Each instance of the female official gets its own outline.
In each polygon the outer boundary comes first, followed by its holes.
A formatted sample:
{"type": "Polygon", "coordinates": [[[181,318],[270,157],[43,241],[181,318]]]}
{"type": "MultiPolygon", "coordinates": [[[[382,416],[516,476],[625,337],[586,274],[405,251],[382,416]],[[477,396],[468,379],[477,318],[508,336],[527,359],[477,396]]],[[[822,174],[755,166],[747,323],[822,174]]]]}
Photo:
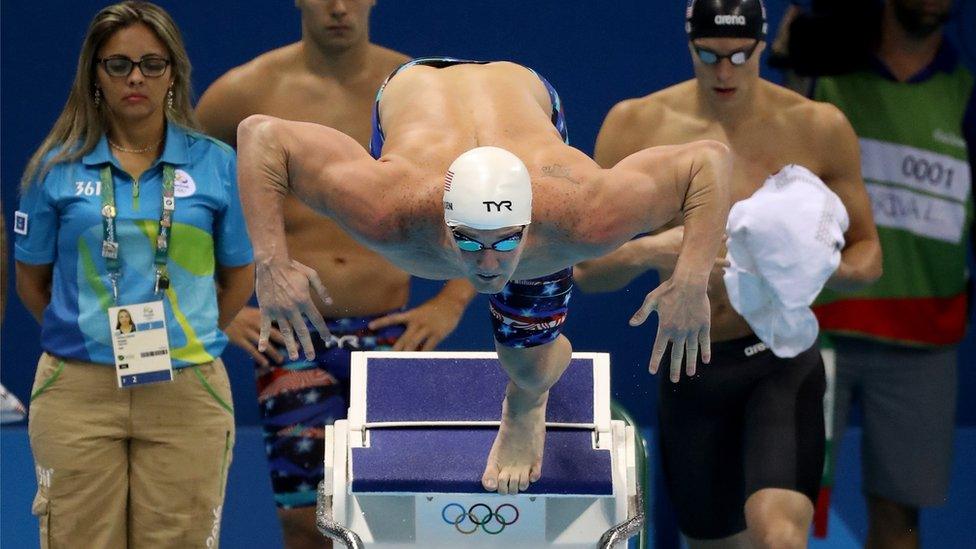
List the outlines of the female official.
{"type": "Polygon", "coordinates": [[[190,66],[179,31],[167,12],[147,2],[124,2],[101,9],[87,30],[66,107],[28,165],[22,181],[22,200],[15,219],[17,293],[42,326],[42,349],[31,398],[28,430],[39,479],[33,511],[40,521],[41,547],[216,547],[221,510],[235,432],[229,382],[219,357],[227,341],[221,330],[237,313],[253,290],[252,253],[238,200],[235,157],[232,149],[195,131],[190,102],[190,66]],[[121,306],[138,321],[139,339],[113,334],[121,306]]]}

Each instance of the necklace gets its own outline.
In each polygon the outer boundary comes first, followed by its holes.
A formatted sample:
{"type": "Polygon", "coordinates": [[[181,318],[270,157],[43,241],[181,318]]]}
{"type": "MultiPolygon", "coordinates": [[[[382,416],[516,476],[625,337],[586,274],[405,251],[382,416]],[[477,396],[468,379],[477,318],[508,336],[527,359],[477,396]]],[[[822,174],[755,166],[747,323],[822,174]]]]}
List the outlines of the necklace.
{"type": "Polygon", "coordinates": [[[137,149],[131,149],[123,147],[109,140],[108,141],[111,147],[121,152],[138,154],[155,151],[162,141],[162,138],[154,144],[150,145],[143,148],[137,149]]]}

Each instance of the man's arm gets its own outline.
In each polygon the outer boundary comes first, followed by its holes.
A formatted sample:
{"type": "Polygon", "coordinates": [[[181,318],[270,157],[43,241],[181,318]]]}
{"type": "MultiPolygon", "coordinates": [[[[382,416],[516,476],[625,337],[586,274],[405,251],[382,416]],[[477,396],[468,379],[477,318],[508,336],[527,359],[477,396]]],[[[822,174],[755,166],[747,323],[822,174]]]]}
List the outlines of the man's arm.
{"type": "Polygon", "coordinates": [[[53,264],[32,265],[17,261],[15,266],[16,284],[16,291],[23,304],[39,324],[42,324],[43,311],[51,301],[51,286],[53,274],[53,264]]]}
{"type": "Polygon", "coordinates": [[[882,255],[880,243],[872,212],[871,203],[862,179],[858,139],[846,118],[834,105],[819,104],[815,124],[821,124],[820,157],[824,161],[821,177],[825,184],[839,196],[848,213],[850,224],[845,234],[845,246],[842,251],[840,264],[825,286],[834,290],[851,291],[862,288],[876,281],[882,275],[882,255]]]}
{"type": "MultiPolygon", "coordinates": [[[[662,268],[673,270],[682,241],[683,228],[675,227],[668,230],[628,241],[612,252],[602,257],[581,262],[574,267],[574,283],[585,292],[611,292],[621,289],[647,271],[662,268]]],[[[654,128],[660,127],[663,116],[662,107],[651,99],[622,101],[613,107],[604,121],[597,138],[594,155],[595,161],[604,168],[610,168],[631,154],[645,148],[647,143],[654,140],[654,128]]]]}
{"type": "Polygon", "coordinates": [[[254,282],[254,267],[252,263],[242,266],[231,267],[218,265],[216,279],[217,283],[218,327],[223,330],[232,322],[238,313],[246,304],[253,292],[254,282]]]}
{"type": "MultiPolygon", "coordinates": [[[[673,341],[671,381],[679,381],[681,360],[687,347],[689,357],[697,356],[700,344],[704,363],[710,362],[710,309],[706,293],[709,276],[721,245],[730,204],[731,154],[723,143],[705,140],[681,145],[657,147],[640,151],[625,158],[610,170],[605,184],[598,191],[592,203],[597,210],[591,217],[593,225],[586,230],[590,234],[618,234],[631,235],[654,230],[681,216],[684,233],[680,250],[672,276],[647,296],[642,306],[631,318],[631,325],[641,325],[655,309],[659,312],[660,322],[649,369],[655,374],[669,341],[673,341]]],[[[689,375],[693,375],[696,361],[690,358],[687,367],[689,375]]]]}
{"type": "Polygon", "coordinates": [[[674,269],[682,243],[684,231],[683,227],[679,226],[661,232],[640,237],[627,242],[612,252],[600,258],[581,262],[574,267],[574,281],[584,292],[613,292],[621,289],[649,270],[674,269]]]}
{"type": "Polygon", "coordinates": [[[259,351],[264,351],[267,346],[272,321],[276,321],[292,360],[298,359],[298,350],[293,336],[297,334],[307,358],[314,358],[314,350],[302,315],[311,320],[322,337],[328,337],[328,329],[309,293],[310,284],[325,303],[330,301],[318,276],[314,270],[291,259],[288,252],[283,221],[283,200],[290,191],[309,206],[330,217],[352,235],[375,241],[392,236],[396,227],[395,212],[390,201],[401,199],[389,192],[378,192],[378,165],[355,140],[331,128],[310,123],[286,121],[264,115],[253,115],[244,120],[238,128],[238,179],[244,211],[255,254],[256,289],[262,315],[259,351]]]}

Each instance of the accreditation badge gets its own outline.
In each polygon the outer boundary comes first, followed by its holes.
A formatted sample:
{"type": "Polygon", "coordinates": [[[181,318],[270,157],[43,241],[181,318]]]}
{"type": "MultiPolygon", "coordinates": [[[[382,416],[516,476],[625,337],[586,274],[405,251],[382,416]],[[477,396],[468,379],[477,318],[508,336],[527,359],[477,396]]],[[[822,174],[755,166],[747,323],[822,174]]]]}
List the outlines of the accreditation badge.
{"type": "Polygon", "coordinates": [[[118,387],[123,388],[159,382],[172,381],[173,374],[163,302],[159,300],[108,308],[108,312],[114,355],[118,387]]]}

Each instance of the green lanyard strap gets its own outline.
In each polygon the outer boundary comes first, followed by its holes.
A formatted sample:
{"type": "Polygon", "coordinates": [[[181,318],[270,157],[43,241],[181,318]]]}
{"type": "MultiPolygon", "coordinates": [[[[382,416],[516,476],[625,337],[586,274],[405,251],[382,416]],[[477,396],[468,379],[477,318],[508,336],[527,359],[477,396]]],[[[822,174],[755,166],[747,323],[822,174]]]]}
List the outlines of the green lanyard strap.
{"type": "MultiPolygon", "coordinates": [[[[119,245],[116,228],[117,209],[115,205],[114,182],[110,165],[106,164],[100,170],[102,205],[101,213],[103,218],[103,237],[101,254],[106,264],[115,302],[118,303],[118,286],[121,273],[121,263],[119,259],[119,245]]],[[[169,240],[175,206],[174,184],[175,178],[175,168],[169,164],[163,164],[162,208],[159,223],[158,235],[156,239],[154,259],[155,271],[155,293],[168,289],[169,281],[167,264],[169,248],[169,240]]]]}

